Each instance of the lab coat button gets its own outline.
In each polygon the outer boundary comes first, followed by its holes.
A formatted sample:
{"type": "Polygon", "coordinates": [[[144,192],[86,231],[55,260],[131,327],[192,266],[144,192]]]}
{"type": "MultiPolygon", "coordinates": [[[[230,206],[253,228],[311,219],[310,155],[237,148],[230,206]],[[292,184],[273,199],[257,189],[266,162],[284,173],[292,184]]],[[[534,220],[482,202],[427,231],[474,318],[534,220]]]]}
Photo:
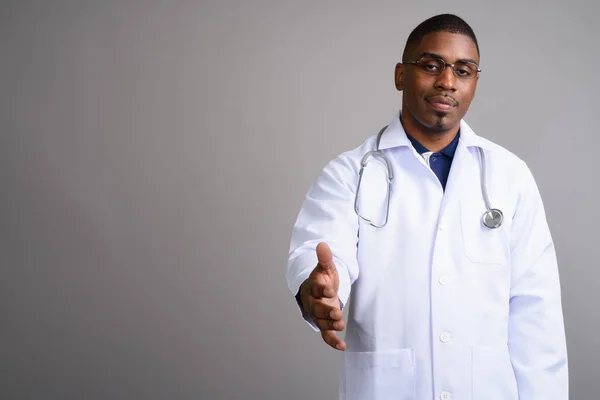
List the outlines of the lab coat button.
{"type": "Polygon", "coordinates": [[[440,400],[450,400],[451,398],[451,393],[446,391],[442,391],[440,395],[440,400]]]}
{"type": "Polygon", "coordinates": [[[444,343],[446,343],[450,341],[451,339],[451,334],[447,332],[443,332],[440,336],[440,341],[444,343]]]}
{"type": "Polygon", "coordinates": [[[446,285],[449,281],[449,280],[447,276],[441,276],[440,278],[439,276],[438,283],[441,285],[446,285]]]}

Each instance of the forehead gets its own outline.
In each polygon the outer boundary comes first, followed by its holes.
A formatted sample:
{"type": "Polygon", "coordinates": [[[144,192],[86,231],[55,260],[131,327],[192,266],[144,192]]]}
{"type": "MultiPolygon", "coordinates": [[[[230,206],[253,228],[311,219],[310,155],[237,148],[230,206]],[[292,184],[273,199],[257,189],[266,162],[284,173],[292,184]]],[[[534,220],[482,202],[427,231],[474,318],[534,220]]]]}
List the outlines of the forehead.
{"type": "Polygon", "coordinates": [[[424,36],[420,43],[413,48],[411,52],[413,57],[418,57],[424,53],[431,53],[439,55],[448,62],[454,62],[463,59],[472,59],[479,63],[479,58],[476,45],[470,37],[462,34],[446,32],[434,32],[424,36]]]}

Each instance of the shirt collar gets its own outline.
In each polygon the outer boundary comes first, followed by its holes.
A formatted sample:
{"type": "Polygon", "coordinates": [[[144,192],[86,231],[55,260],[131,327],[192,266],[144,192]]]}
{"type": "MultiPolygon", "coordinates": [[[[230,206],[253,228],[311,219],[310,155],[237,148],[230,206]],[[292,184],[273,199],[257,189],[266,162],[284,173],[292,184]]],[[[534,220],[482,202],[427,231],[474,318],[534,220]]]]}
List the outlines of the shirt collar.
{"type": "MultiPolygon", "coordinates": [[[[400,121],[400,112],[397,112],[391,122],[383,131],[379,146],[380,150],[402,146],[412,146],[411,141],[405,131],[400,121]]],[[[454,152],[458,146],[473,147],[473,146],[491,150],[491,146],[489,142],[478,136],[474,132],[464,120],[460,120],[460,138],[458,135],[455,139],[456,142],[454,146],[452,154],[454,154],[454,152]]]]}
{"type": "MultiPolygon", "coordinates": [[[[460,133],[459,131],[454,139],[444,148],[439,151],[439,153],[443,154],[449,157],[449,158],[453,158],[459,141],[460,133]]],[[[418,153],[421,154],[431,151],[425,147],[410,135],[406,135],[418,153]]]]}

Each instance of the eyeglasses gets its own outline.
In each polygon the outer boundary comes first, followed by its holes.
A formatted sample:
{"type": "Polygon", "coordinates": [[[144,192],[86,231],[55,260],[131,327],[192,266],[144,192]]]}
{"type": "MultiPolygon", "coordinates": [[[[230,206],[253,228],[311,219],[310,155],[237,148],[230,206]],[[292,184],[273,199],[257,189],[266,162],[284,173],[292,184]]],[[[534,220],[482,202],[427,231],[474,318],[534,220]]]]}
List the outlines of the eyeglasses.
{"type": "Polygon", "coordinates": [[[459,79],[467,80],[476,78],[481,71],[477,64],[469,61],[459,61],[453,64],[447,63],[442,58],[424,57],[416,61],[403,61],[402,64],[411,64],[416,65],[425,73],[429,75],[436,76],[440,75],[444,71],[447,66],[450,66],[455,76],[459,79]]]}

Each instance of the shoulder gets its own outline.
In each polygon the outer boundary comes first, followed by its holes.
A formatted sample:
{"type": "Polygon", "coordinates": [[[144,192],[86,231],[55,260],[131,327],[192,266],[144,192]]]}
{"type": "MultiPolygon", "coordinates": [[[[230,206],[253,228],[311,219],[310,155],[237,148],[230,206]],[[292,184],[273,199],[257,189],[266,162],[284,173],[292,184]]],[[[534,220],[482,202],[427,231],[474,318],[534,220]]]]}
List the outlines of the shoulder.
{"type": "MultiPolygon", "coordinates": [[[[528,191],[537,186],[531,171],[525,160],[510,150],[484,137],[477,135],[466,122],[461,121],[461,132],[464,132],[467,146],[471,146],[480,147],[484,151],[486,166],[486,175],[489,175],[490,186],[496,186],[502,189],[505,194],[511,193],[519,197],[524,191],[528,191]]],[[[500,192],[499,196],[504,195],[500,192]]]]}
{"type": "Polygon", "coordinates": [[[355,192],[361,167],[361,162],[366,153],[375,148],[376,135],[369,137],[353,149],[347,150],[340,153],[334,158],[329,161],[322,169],[315,183],[317,186],[324,185],[328,187],[332,186],[343,188],[352,192],[355,192]]]}
{"type": "Polygon", "coordinates": [[[462,126],[465,127],[471,132],[468,132],[469,138],[469,143],[482,148],[485,154],[487,161],[492,169],[500,171],[504,171],[512,175],[517,174],[521,174],[525,172],[529,172],[529,168],[524,160],[513,152],[506,148],[484,137],[476,135],[466,124],[462,126]]]}
{"type": "Polygon", "coordinates": [[[353,149],[347,150],[339,154],[333,159],[326,164],[325,169],[338,168],[344,168],[356,173],[359,171],[361,162],[366,153],[375,149],[376,135],[369,136],[369,137],[353,149]]]}
{"type": "Polygon", "coordinates": [[[481,143],[482,146],[491,156],[499,162],[512,166],[521,167],[525,165],[525,161],[517,155],[511,151],[504,147],[488,139],[479,136],[478,139],[481,143]]]}
{"type": "Polygon", "coordinates": [[[477,140],[484,151],[485,155],[488,178],[490,190],[501,188],[500,192],[495,193],[496,198],[502,199],[504,196],[512,205],[513,203],[516,208],[522,198],[538,193],[537,184],[533,174],[529,166],[525,160],[506,148],[488,139],[478,136],[477,140]]]}

